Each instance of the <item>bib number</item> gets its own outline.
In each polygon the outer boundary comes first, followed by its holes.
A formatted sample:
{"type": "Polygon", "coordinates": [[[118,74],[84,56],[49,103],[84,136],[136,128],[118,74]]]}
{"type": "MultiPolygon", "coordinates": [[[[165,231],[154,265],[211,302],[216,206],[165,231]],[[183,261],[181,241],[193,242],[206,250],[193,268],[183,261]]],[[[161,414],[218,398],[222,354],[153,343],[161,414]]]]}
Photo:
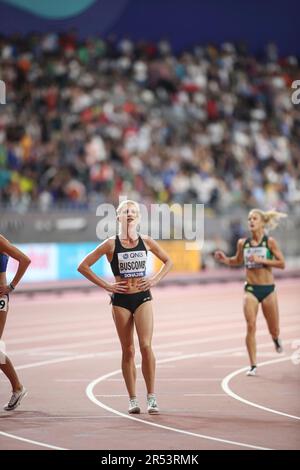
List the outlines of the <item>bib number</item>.
{"type": "Polygon", "coordinates": [[[249,260],[250,257],[256,255],[263,259],[267,259],[267,248],[265,247],[249,247],[251,248],[246,248],[244,251],[244,258],[245,266],[249,269],[259,268],[263,268],[263,264],[258,264],[249,260]]]}
{"type": "Polygon", "coordinates": [[[7,312],[8,308],[8,298],[5,294],[4,296],[0,297],[0,312],[7,312]]]}
{"type": "Polygon", "coordinates": [[[118,253],[118,261],[120,276],[123,278],[135,278],[144,277],[146,273],[146,269],[147,253],[141,250],[142,251],[138,251],[124,252],[118,253]]]}

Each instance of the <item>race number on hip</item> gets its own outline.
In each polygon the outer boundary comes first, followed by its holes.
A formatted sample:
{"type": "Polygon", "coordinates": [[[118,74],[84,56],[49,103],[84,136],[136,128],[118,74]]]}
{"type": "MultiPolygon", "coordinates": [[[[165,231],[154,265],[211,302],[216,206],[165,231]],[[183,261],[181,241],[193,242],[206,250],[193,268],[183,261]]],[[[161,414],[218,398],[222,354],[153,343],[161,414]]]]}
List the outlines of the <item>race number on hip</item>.
{"type": "Polygon", "coordinates": [[[8,296],[6,295],[0,297],[0,312],[7,312],[8,308],[8,296]]]}

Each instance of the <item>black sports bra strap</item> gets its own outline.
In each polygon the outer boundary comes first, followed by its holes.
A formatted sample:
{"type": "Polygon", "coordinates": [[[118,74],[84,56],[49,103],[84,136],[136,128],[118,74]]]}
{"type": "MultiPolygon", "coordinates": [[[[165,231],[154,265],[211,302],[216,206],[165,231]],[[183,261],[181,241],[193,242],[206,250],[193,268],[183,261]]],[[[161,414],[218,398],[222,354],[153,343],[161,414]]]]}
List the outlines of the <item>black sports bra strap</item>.
{"type": "Polygon", "coordinates": [[[142,248],[147,252],[147,249],[145,244],[141,236],[139,234],[139,246],[140,244],[142,248]]]}

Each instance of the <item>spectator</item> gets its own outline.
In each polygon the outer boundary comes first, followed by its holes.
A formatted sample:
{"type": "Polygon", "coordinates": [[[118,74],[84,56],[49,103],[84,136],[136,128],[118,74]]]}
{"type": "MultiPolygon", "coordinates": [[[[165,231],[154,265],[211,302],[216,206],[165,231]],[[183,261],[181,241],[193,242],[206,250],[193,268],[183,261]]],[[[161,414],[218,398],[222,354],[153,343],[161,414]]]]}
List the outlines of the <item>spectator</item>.
{"type": "Polygon", "coordinates": [[[7,89],[7,105],[0,107],[0,194],[2,203],[9,207],[27,209],[34,205],[45,210],[61,204],[92,209],[93,205],[104,200],[116,203],[119,195],[124,192],[131,198],[153,202],[181,203],[192,202],[204,203],[211,211],[224,212],[239,206],[264,208],[273,205],[282,210],[294,210],[300,199],[300,110],[291,104],[290,85],[300,72],[296,57],[279,59],[275,45],[268,47],[266,59],[259,60],[228,43],[218,49],[211,45],[175,55],[169,43],[163,39],[158,45],[143,43],[135,44],[128,38],[120,41],[92,39],[80,43],[74,33],[62,34],[51,33],[43,36],[0,38],[0,78],[5,81],[7,89]]]}

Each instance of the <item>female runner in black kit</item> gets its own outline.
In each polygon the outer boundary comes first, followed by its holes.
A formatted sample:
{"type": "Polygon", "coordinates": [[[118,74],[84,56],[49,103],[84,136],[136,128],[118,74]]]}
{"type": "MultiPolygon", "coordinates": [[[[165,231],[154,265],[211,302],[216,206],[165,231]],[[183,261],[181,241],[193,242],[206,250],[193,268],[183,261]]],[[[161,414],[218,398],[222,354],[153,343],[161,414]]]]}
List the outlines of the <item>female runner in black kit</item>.
{"type": "Polygon", "coordinates": [[[78,267],[78,271],[93,283],[103,288],[112,294],[113,316],[122,349],[122,370],[129,396],[129,413],[134,414],[140,413],[140,409],[136,394],[136,369],[134,359],[134,342],[133,335],[135,326],[137,332],[142,359],[142,370],[147,390],[147,410],[151,415],[159,412],[154,389],[155,373],[155,358],[151,346],[153,330],[152,296],[150,290],[154,286],[169,272],[172,266],[172,261],[168,255],[151,237],[144,235],[138,235],[137,231],[140,215],[139,205],[134,201],[126,200],[120,204],[117,210],[117,216],[120,226],[120,235],[108,238],[93,251],[85,257],[78,267]],[[115,277],[115,283],[110,283],[99,277],[91,270],[91,266],[97,262],[104,255],[106,255],[115,277]],[[164,263],[158,273],[149,278],[145,277],[147,254],[149,250],[164,263]]]}

